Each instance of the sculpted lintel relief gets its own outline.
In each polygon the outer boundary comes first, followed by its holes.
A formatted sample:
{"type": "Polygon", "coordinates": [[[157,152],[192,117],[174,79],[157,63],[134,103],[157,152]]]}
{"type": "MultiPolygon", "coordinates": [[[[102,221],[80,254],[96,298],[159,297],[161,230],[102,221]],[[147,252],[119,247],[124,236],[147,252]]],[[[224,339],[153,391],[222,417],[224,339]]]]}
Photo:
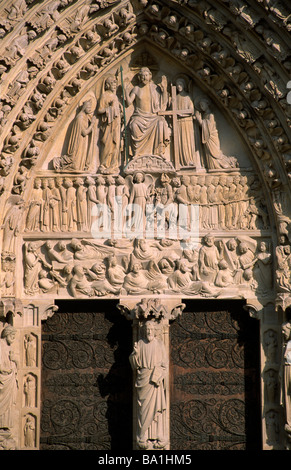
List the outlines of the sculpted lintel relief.
{"type": "Polygon", "coordinates": [[[269,297],[274,287],[272,269],[273,263],[269,241],[260,241],[247,237],[241,238],[216,238],[207,233],[198,244],[188,241],[165,239],[150,240],[139,238],[128,240],[124,238],[118,240],[110,239],[104,240],[74,239],[67,241],[58,240],[52,241],[27,241],[24,250],[24,293],[29,296],[48,294],[57,295],[62,293],[73,297],[116,296],[122,295],[161,294],[212,297],[225,297],[230,291],[244,293],[254,292],[262,299],[269,297]]]}

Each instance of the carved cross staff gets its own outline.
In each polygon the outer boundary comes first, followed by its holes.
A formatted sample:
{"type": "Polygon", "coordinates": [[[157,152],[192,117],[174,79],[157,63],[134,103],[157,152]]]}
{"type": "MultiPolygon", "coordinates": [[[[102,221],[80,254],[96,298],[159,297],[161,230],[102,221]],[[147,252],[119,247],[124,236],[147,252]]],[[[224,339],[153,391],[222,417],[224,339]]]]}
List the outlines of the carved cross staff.
{"type": "Polygon", "coordinates": [[[125,101],[124,83],[123,80],[123,68],[124,67],[120,66],[121,78],[122,94],[122,98],[123,104],[122,102],[123,107],[124,123],[124,136],[125,152],[126,164],[127,164],[129,160],[128,149],[127,129],[126,126],[127,125],[126,120],[125,101]]]}
{"type": "Polygon", "coordinates": [[[165,111],[159,111],[158,114],[161,115],[168,116],[172,117],[173,123],[173,131],[174,153],[174,160],[176,171],[180,168],[179,154],[178,141],[178,115],[192,115],[193,113],[188,109],[182,110],[184,109],[178,110],[177,108],[176,89],[176,85],[171,85],[171,101],[172,109],[165,111]]]}

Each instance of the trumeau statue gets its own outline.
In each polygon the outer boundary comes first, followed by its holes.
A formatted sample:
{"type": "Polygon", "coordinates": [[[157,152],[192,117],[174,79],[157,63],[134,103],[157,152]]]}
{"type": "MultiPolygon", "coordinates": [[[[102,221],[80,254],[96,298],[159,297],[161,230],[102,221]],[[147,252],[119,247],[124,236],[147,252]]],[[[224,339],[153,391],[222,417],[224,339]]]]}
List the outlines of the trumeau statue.
{"type": "Polygon", "coordinates": [[[167,352],[162,340],[158,339],[156,331],[158,324],[153,321],[149,321],[144,324],[145,336],[134,345],[134,349],[130,357],[130,362],[132,367],[136,372],[137,412],[137,431],[136,433],[137,443],[140,449],[146,449],[150,448],[161,449],[165,448],[167,444],[167,435],[166,428],[167,424],[166,417],[167,406],[166,387],[165,381],[167,376],[168,365],[169,361],[167,352]]]}

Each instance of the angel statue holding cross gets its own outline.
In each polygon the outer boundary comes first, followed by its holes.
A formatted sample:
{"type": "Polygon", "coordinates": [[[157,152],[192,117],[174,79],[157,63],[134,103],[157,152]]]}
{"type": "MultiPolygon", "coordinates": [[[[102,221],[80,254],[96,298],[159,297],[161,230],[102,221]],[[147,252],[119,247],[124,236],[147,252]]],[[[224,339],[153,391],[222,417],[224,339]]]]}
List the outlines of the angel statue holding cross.
{"type": "Polygon", "coordinates": [[[133,156],[144,155],[158,155],[163,156],[166,147],[170,141],[170,131],[168,125],[164,116],[158,113],[165,110],[168,102],[167,87],[167,80],[165,76],[162,77],[162,81],[160,85],[155,85],[152,79],[151,71],[146,67],[142,67],[139,72],[139,84],[130,91],[125,88],[125,97],[127,106],[134,104],[135,108],[134,112],[129,122],[129,127],[131,138],[131,148],[133,156]]]}

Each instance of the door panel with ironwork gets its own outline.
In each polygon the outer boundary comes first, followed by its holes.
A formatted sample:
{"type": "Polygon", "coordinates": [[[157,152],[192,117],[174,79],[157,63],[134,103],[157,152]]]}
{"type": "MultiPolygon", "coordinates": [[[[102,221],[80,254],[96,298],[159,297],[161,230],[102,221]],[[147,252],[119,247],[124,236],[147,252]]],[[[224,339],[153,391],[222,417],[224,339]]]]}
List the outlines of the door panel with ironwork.
{"type": "Polygon", "coordinates": [[[195,301],[189,302],[181,318],[173,323],[170,328],[171,360],[171,411],[170,415],[171,449],[180,450],[184,449],[195,450],[260,449],[260,440],[259,335],[259,322],[249,317],[240,301],[229,302],[195,301]]]}
{"type": "Polygon", "coordinates": [[[46,450],[64,449],[83,450],[130,449],[132,438],[132,378],[128,357],[131,351],[131,325],[120,314],[114,302],[107,301],[89,302],[76,302],[70,303],[60,303],[60,310],[44,323],[42,329],[42,402],[41,425],[41,449],[46,450]]]}

